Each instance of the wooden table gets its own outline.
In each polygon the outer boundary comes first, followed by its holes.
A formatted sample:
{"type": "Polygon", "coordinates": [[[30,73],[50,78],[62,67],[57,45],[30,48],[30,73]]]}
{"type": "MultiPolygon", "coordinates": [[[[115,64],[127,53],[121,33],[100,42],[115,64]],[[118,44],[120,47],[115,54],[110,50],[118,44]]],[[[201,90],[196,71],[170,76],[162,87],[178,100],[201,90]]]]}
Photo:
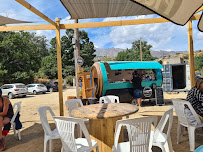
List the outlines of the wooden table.
{"type": "Polygon", "coordinates": [[[101,152],[110,152],[112,151],[112,147],[114,144],[114,136],[116,121],[122,119],[123,116],[127,116],[131,114],[136,113],[139,109],[137,106],[126,103],[112,103],[108,104],[94,104],[77,108],[72,111],[72,116],[80,118],[89,119],[90,127],[90,132],[91,138],[97,141],[98,142],[99,150],[101,152]]]}

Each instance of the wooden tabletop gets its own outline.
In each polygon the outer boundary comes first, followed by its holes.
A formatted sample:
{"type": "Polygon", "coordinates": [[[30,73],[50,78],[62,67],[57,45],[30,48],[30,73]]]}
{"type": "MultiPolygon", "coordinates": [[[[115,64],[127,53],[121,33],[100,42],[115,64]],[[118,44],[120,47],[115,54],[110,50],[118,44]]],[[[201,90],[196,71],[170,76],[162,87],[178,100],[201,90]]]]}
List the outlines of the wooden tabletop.
{"type": "Polygon", "coordinates": [[[134,113],[138,111],[140,109],[136,106],[131,104],[125,103],[112,103],[108,104],[94,104],[81,107],[74,109],[71,113],[73,117],[89,119],[103,119],[119,117],[129,115],[134,113]]]}

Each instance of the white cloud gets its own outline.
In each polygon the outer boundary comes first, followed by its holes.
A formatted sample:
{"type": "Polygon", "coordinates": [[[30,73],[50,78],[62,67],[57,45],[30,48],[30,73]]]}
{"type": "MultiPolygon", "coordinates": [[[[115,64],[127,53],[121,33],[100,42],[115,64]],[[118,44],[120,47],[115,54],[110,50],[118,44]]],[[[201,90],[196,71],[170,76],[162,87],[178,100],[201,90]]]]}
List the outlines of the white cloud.
{"type": "Polygon", "coordinates": [[[140,19],[151,18],[155,15],[141,15],[139,16],[134,16],[120,17],[109,17],[104,19],[103,22],[114,21],[128,20],[140,19]]]}
{"type": "Polygon", "coordinates": [[[197,39],[199,40],[203,40],[203,32],[198,32],[197,35],[197,39]]]}
{"type": "Polygon", "coordinates": [[[74,23],[74,20],[69,19],[71,18],[70,14],[69,16],[65,17],[67,18],[61,19],[60,24],[70,24],[74,23]]]}
{"type": "Polygon", "coordinates": [[[105,28],[99,28],[95,29],[91,29],[92,31],[91,35],[92,34],[94,34],[94,38],[90,40],[93,41],[94,45],[98,48],[102,48],[106,47],[109,43],[112,43],[111,38],[110,40],[109,30],[108,30],[105,28]]]}
{"type": "Polygon", "coordinates": [[[48,41],[48,45],[52,38],[53,38],[57,35],[56,34],[55,30],[38,30],[34,32],[37,34],[35,35],[42,36],[46,36],[46,37],[48,41]]]}
{"type": "Polygon", "coordinates": [[[152,45],[155,50],[159,49],[160,48],[170,41],[174,33],[177,28],[178,27],[171,23],[163,23],[161,24],[151,24],[139,25],[127,26],[113,27],[111,33],[110,32],[110,37],[113,42],[115,45],[115,47],[123,47],[121,48],[129,47],[127,48],[131,47],[131,43],[136,40],[140,39],[141,36],[143,40],[148,41],[148,43],[152,45]]]}

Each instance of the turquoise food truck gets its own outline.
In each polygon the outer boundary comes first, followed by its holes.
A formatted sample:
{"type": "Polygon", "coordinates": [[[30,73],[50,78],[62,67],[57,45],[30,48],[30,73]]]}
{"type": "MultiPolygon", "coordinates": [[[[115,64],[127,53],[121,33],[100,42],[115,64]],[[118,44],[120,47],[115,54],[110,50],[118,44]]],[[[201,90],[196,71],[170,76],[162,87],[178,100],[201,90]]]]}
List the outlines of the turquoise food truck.
{"type": "Polygon", "coordinates": [[[129,82],[133,79],[132,73],[136,70],[139,74],[142,79],[143,95],[143,99],[149,99],[156,98],[156,88],[158,88],[162,87],[162,83],[163,79],[162,74],[162,69],[163,69],[162,65],[157,62],[149,61],[117,61],[113,62],[96,62],[91,68],[92,87],[94,88],[94,96],[98,98],[102,96],[109,95],[116,95],[120,97],[120,101],[123,102],[130,102],[133,98],[133,84],[129,82]]]}

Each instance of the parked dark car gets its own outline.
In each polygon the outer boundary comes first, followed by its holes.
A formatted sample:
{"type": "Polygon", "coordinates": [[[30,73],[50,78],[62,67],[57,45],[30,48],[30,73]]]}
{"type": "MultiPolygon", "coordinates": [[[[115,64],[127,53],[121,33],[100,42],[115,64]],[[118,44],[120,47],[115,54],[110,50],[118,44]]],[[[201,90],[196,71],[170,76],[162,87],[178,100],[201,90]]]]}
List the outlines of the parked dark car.
{"type": "Polygon", "coordinates": [[[47,82],[44,84],[47,88],[47,89],[49,92],[58,91],[58,82],[54,81],[49,81],[51,82],[47,82]]]}

